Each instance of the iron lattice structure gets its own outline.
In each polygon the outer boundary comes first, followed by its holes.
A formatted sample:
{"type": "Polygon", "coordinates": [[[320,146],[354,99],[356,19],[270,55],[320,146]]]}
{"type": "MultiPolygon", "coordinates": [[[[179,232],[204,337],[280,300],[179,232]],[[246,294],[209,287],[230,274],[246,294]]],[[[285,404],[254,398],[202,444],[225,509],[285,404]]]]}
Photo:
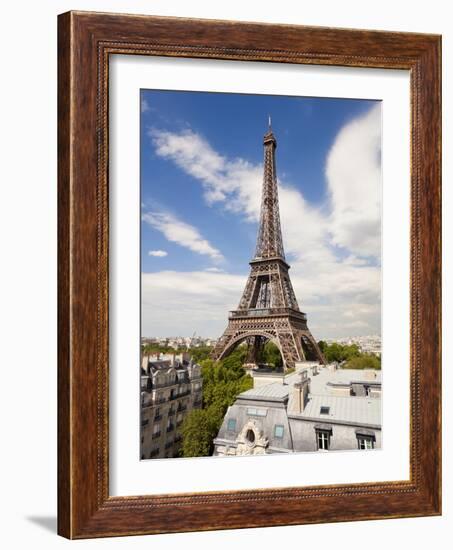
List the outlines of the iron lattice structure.
{"type": "Polygon", "coordinates": [[[269,340],[277,345],[281,353],[285,370],[294,366],[296,361],[315,360],[325,363],[324,358],[307,325],[307,316],[299,308],[289,275],[289,266],[285,259],[280,220],[275,155],[277,143],[269,123],[269,130],[264,136],[264,172],[260,221],[255,255],[250,263],[251,271],[237,309],[230,312],[228,326],[216,345],[212,355],[215,360],[225,357],[239,344],[246,341],[248,345],[248,363],[257,364],[263,344],[269,340]]]}

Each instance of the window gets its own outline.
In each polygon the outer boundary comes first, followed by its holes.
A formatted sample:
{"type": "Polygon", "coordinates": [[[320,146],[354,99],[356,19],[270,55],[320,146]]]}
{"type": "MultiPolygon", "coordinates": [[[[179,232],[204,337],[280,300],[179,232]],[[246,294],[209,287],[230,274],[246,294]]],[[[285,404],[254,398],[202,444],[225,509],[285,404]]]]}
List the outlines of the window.
{"type": "Polygon", "coordinates": [[[230,418],[229,420],[228,418],[227,429],[229,431],[235,431],[236,429],[236,419],[230,418]]]}
{"type": "Polygon", "coordinates": [[[277,438],[283,438],[284,432],[284,426],[280,425],[275,425],[274,430],[274,436],[277,438]]]}
{"type": "Polygon", "coordinates": [[[255,434],[253,430],[249,429],[246,434],[246,438],[247,442],[249,445],[253,445],[255,442],[255,434]]]}
{"type": "Polygon", "coordinates": [[[155,439],[159,437],[161,432],[160,429],[161,428],[160,423],[157,423],[153,425],[153,431],[152,438],[155,439]]]}
{"type": "Polygon", "coordinates": [[[330,440],[331,432],[327,430],[316,430],[317,448],[319,450],[329,450],[330,444],[330,440]]]}
{"type": "Polygon", "coordinates": [[[370,435],[357,434],[358,448],[358,449],[363,450],[370,450],[374,448],[374,444],[375,438],[374,436],[370,435]]]}
{"type": "Polygon", "coordinates": [[[321,406],[320,409],[320,414],[324,415],[328,415],[330,412],[330,407],[328,406],[321,406]]]}
{"type": "Polygon", "coordinates": [[[264,409],[248,408],[247,410],[247,414],[250,416],[259,416],[264,417],[267,415],[267,411],[264,409]]]}

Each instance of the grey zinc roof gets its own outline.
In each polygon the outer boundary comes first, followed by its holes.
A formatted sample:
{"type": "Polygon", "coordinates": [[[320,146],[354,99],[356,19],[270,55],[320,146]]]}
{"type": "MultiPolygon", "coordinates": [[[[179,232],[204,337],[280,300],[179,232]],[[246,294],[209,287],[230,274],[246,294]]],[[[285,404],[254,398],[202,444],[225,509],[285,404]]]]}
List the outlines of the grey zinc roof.
{"type": "Polygon", "coordinates": [[[307,404],[303,412],[297,415],[297,417],[314,419],[318,419],[322,422],[336,421],[362,425],[368,425],[377,427],[381,427],[381,400],[375,398],[322,395],[311,395],[307,404]],[[320,414],[321,406],[330,408],[329,414],[320,414]]]}
{"type": "MultiPolygon", "coordinates": [[[[353,382],[373,384],[381,382],[381,371],[376,371],[376,378],[369,380],[366,379],[366,375],[364,371],[356,369],[339,369],[333,372],[330,371],[326,368],[322,368],[317,376],[310,376],[310,390],[312,394],[328,394],[329,390],[327,384],[349,384],[353,382]]],[[[292,378],[298,374],[294,373],[291,377],[286,377],[285,380],[288,383],[293,383],[292,378]]]]}
{"type": "Polygon", "coordinates": [[[273,401],[282,401],[288,397],[289,389],[289,385],[284,385],[280,383],[272,383],[248,390],[239,394],[238,399],[253,399],[273,401]]]}

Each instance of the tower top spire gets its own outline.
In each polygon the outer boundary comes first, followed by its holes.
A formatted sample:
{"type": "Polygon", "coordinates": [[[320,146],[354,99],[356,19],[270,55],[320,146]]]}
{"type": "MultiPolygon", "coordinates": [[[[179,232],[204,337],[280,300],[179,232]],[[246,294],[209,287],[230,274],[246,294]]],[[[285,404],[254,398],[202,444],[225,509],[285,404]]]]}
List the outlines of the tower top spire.
{"type": "Polygon", "coordinates": [[[254,260],[261,260],[271,258],[279,258],[285,260],[281,230],[278,195],[278,186],[276,172],[275,154],[276,140],[271,128],[271,119],[269,115],[269,130],[264,137],[264,167],[260,221],[254,260]]]}
{"type": "Polygon", "coordinates": [[[271,119],[271,115],[269,113],[268,118],[268,130],[271,131],[272,131],[271,119]]]}

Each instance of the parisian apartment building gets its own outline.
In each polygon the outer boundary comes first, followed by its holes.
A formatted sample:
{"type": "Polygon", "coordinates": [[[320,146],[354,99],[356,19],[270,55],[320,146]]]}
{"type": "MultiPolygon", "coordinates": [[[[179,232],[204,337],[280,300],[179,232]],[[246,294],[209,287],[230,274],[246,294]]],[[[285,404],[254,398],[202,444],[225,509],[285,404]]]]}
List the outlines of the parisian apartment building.
{"type": "Polygon", "coordinates": [[[238,395],[236,401],[229,407],[214,443],[214,456],[237,455],[274,454],[315,451],[350,450],[372,450],[381,448],[381,372],[377,370],[367,370],[341,369],[337,364],[321,365],[314,362],[296,362],[296,371],[288,375],[260,370],[252,373],[255,387],[238,395]]]}
{"type": "Polygon", "coordinates": [[[158,354],[143,356],[141,368],[141,459],[170,458],[180,456],[182,438],[181,427],[187,414],[194,409],[201,409],[202,403],[202,386],[201,367],[191,361],[188,353],[174,353],[172,354],[158,354]]]}

